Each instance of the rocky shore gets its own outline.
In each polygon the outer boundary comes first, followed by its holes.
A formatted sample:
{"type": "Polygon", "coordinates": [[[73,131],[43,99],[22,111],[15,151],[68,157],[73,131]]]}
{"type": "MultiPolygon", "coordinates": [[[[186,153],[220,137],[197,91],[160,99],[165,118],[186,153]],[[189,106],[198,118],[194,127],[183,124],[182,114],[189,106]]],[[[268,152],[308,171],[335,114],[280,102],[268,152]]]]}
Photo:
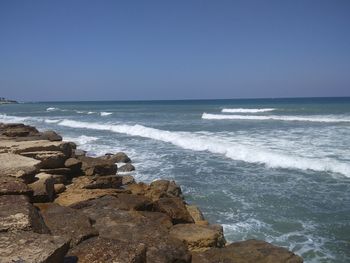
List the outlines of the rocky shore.
{"type": "Polygon", "coordinates": [[[76,262],[83,263],[117,262],[122,263],[197,263],[286,262],[290,263],[303,262],[300,257],[287,250],[259,240],[249,240],[228,244],[225,239],[222,226],[209,224],[196,206],[187,204],[183,197],[180,187],[174,181],[158,180],[149,184],[138,182],[130,175],[121,175],[117,173],[135,170],[129,157],[124,153],[107,154],[100,157],[89,157],[72,142],[62,141],[62,137],[53,131],[39,132],[36,128],[22,124],[0,124],[0,263],[10,262],[51,263],[61,262],[70,263],[76,262]]]}
{"type": "Polygon", "coordinates": [[[10,100],[2,97],[0,97],[0,105],[3,104],[17,104],[18,102],[14,100],[10,100]]]}

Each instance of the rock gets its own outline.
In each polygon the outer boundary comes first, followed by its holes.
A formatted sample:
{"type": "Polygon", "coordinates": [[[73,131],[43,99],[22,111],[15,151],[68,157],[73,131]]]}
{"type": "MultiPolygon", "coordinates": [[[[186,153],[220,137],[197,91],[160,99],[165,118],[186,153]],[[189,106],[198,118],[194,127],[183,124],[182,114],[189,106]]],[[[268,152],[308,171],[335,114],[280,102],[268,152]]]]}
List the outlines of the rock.
{"type": "Polygon", "coordinates": [[[58,174],[53,174],[52,177],[54,181],[55,184],[65,184],[69,181],[68,180],[67,176],[58,174]]]}
{"type": "Polygon", "coordinates": [[[30,197],[32,196],[33,192],[24,182],[22,179],[17,178],[9,176],[0,176],[0,195],[26,195],[30,197]]]}
{"type": "Polygon", "coordinates": [[[0,127],[0,134],[10,137],[22,137],[31,136],[39,134],[38,130],[34,127],[22,124],[14,123],[12,124],[2,124],[0,127]]]}
{"type": "Polygon", "coordinates": [[[135,170],[135,167],[130,163],[128,163],[118,168],[118,172],[130,172],[135,170]]]}
{"type": "Polygon", "coordinates": [[[40,161],[30,158],[15,154],[7,153],[1,153],[0,156],[0,176],[12,176],[14,177],[23,179],[26,183],[31,182],[34,180],[35,175],[39,169],[39,167],[40,161]]]}
{"type": "Polygon", "coordinates": [[[157,200],[163,197],[181,197],[182,199],[182,193],[181,189],[174,181],[162,180],[156,180],[150,184],[150,188],[148,190],[145,194],[153,199],[153,200],[157,200]]]}
{"type": "Polygon", "coordinates": [[[69,240],[60,237],[43,234],[39,234],[27,231],[20,231],[16,232],[0,233],[0,253],[1,257],[0,259],[1,263],[12,263],[16,262],[21,263],[62,263],[69,248],[69,240]]]}
{"type": "Polygon", "coordinates": [[[65,167],[70,169],[73,174],[80,175],[82,171],[81,172],[82,165],[82,161],[79,160],[75,158],[70,158],[66,160],[64,164],[65,167]]]}
{"type": "Polygon", "coordinates": [[[177,224],[172,227],[170,231],[170,235],[183,241],[187,246],[190,251],[204,251],[209,249],[213,247],[223,247],[226,241],[223,235],[223,231],[222,226],[216,225],[208,226],[204,226],[193,224],[177,224]]]}
{"type": "Polygon", "coordinates": [[[72,173],[72,171],[68,168],[56,168],[54,169],[40,169],[40,172],[46,173],[54,175],[63,175],[67,177],[71,175],[72,173]]]}
{"type": "Polygon", "coordinates": [[[162,212],[167,214],[172,220],[173,224],[190,223],[194,223],[193,219],[192,218],[188,212],[182,199],[180,198],[175,197],[171,198],[162,198],[155,202],[154,205],[154,211],[162,212]]]}
{"type": "Polygon", "coordinates": [[[149,190],[150,186],[142,182],[139,183],[136,183],[127,185],[126,188],[128,190],[132,192],[132,194],[141,195],[145,195],[149,190]]]}
{"type": "Polygon", "coordinates": [[[63,184],[54,184],[54,190],[55,194],[59,194],[65,191],[66,190],[66,186],[63,184]]]}
{"type": "Polygon", "coordinates": [[[40,137],[42,137],[40,138],[44,140],[55,141],[62,141],[62,137],[59,135],[54,131],[48,130],[50,131],[45,131],[41,133],[40,137]]]}
{"type": "Polygon", "coordinates": [[[193,219],[195,223],[203,224],[203,221],[205,221],[205,219],[202,213],[197,206],[193,205],[186,205],[186,208],[189,213],[193,219]]]}
{"type": "Polygon", "coordinates": [[[77,158],[86,156],[86,151],[78,149],[74,149],[72,153],[72,158],[77,158]]]}
{"type": "Polygon", "coordinates": [[[215,262],[240,263],[301,263],[303,262],[302,258],[298,256],[284,248],[278,247],[263,241],[253,240],[248,240],[246,241],[236,242],[229,245],[224,248],[213,248],[207,251],[200,253],[194,253],[192,263],[211,263],[215,262]]]}
{"type": "Polygon", "coordinates": [[[55,182],[51,175],[45,177],[43,176],[38,180],[33,183],[28,185],[33,191],[33,195],[32,198],[33,202],[38,203],[45,202],[49,202],[53,201],[55,195],[54,184],[55,182]]]}
{"type": "Polygon", "coordinates": [[[85,174],[85,175],[89,176],[96,175],[115,175],[117,171],[117,166],[112,162],[111,161],[98,158],[88,157],[79,157],[82,162],[82,169],[85,174]]]}
{"type": "Polygon", "coordinates": [[[44,169],[48,169],[59,168],[64,166],[65,161],[67,158],[63,152],[59,151],[38,151],[34,152],[22,152],[21,155],[24,156],[36,159],[41,161],[40,166],[40,167],[44,169]]]}
{"type": "Polygon", "coordinates": [[[120,176],[113,175],[109,176],[98,176],[94,178],[92,178],[93,182],[83,187],[85,189],[104,189],[113,188],[117,189],[121,187],[122,185],[122,177],[120,176]]]}
{"type": "Polygon", "coordinates": [[[135,180],[133,176],[129,175],[125,175],[123,176],[122,177],[122,185],[127,185],[136,183],[135,182],[135,180]]]}
{"type": "Polygon", "coordinates": [[[76,204],[80,202],[101,197],[107,195],[116,195],[121,192],[126,192],[122,188],[121,190],[117,189],[85,189],[84,187],[93,183],[95,183],[91,177],[83,176],[81,177],[73,178],[72,184],[68,185],[66,191],[58,195],[54,202],[63,206],[68,206],[76,204]]]}
{"type": "Polygon", "coordinates": [[[127,163],[131,162],[130,158],[123,152],[119,152],[115,154],[107,154],[101,158],[112,161],[114,163],[127,163]]]}
{"type": "Polygon", "coordinates": [[[23,195],[4,195],[0,197],[0,232],[7,231],[19,231],[17,230],[33,231],[39,233],[50,233],[43,221],[40,215],[30,202],[28,197],[23,195]]]}
{"type": "MultiPolygon", "coordinates": [[[[45,223],[50,230],[53,235],[66,237],[71,240],[71,248],[75,246],[84,240],[91,237],[99,235],[98,233],[92,226],[89,218],[81,212],[72,208],[64,207],[52,203],[48,203],[43,205],[42,214],[45,223]]],[[[41,208],[40,203],[37,207],[41,208]]]]}
{"type": "Polygon", "coordinates": [[[69,261],[67,262],[92,263],[116,262],[121,263],[146,263],[146,248],[144,244],[135,244],[130,242],[126,242],[98,237],[99,238],[93,238],[85,241],[78,246],[70,250],[68,255],[69,261]]]}

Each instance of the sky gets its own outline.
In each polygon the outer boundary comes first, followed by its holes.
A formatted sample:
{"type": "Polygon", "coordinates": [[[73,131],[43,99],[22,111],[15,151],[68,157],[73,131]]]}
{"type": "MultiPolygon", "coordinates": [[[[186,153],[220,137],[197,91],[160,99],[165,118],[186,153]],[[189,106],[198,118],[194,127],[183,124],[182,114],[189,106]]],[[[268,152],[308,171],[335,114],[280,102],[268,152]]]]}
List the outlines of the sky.
{"type": "Polygon", "coordinates": [[[164,0],[130,1],[86,0],[0,0],[0,96],[23,101],[104,100],[210,99],[340,96],[350,96],[350,1],[346,0],[275,0],[245,0],[239,1],[227,0],[164,0]]]}

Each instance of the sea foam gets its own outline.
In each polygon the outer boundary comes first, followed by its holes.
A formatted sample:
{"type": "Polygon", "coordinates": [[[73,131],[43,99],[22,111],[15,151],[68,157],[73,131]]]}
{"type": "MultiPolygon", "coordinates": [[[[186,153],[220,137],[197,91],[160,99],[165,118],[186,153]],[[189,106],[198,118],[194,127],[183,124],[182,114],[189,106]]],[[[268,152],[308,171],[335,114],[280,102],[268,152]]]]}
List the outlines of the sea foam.
{"type": "Polygon", "coordinates": [[[272,108],[268,108],[256,109],[237,108],[225,108],[221,110],[223,111],[221,112],[226,113],[253,113],[266,112],[273,111],[276,109],[272,108]]]}
{"type": "Polygon", "coordinates": [[[100,115],[103,116],[108,116],[112,114],[111,112],[101,112],[100,115]]]}
{"type": "Polygon", "coordinates": [[[350,122],[350,118],[345,118],[333,116],[289,116],[267,115],[262,116],[252,115],[235,115],[215,114],[203,113],[202,115],[202,119],[217,120],[270,120],[289,121],[293,121],[316,122],[322,122],[333,123],[346,122],[350,122]]]}
{"type": "Polygon", "coordinates": [[[170,143],[179,147],[195,151],[207,151],[215,154],[219,154],[231,159],[251,163],[263,164],[267,167],[272,168],[281,168],[292,169],[311,170],[323,172],[329,172],[340,173],[350,178],[350,165],[330,158],[312,158],[308,157],[294,156],[288,152],[284,153],[277,152],[270,150],[257,147],[249,146],[239,143],[222,140],[205,135],[199,135],[198,133],[184,132],[175,132],[147,127],[141,125],[105,124],[68,120],[64,120],[57,124],[59,125],[76,128],[102,130],[147,138],[170,143]]]}

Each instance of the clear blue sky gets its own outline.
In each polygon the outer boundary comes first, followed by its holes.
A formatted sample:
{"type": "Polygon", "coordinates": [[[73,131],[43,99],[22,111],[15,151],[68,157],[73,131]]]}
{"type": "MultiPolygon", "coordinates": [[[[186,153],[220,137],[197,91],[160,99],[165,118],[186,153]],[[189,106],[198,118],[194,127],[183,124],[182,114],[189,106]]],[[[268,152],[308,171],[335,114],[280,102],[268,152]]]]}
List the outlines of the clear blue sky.
{"type": "Polygon", "coordinates": [[[57,1],[45,0],[0,0],[0,96],[21,100],[128,100],[151,99],[234,98],[317,96],[350,96],[350,1],[328,0],[251,1],[197,0],[153,1],[61,0],[57,1]]]}

